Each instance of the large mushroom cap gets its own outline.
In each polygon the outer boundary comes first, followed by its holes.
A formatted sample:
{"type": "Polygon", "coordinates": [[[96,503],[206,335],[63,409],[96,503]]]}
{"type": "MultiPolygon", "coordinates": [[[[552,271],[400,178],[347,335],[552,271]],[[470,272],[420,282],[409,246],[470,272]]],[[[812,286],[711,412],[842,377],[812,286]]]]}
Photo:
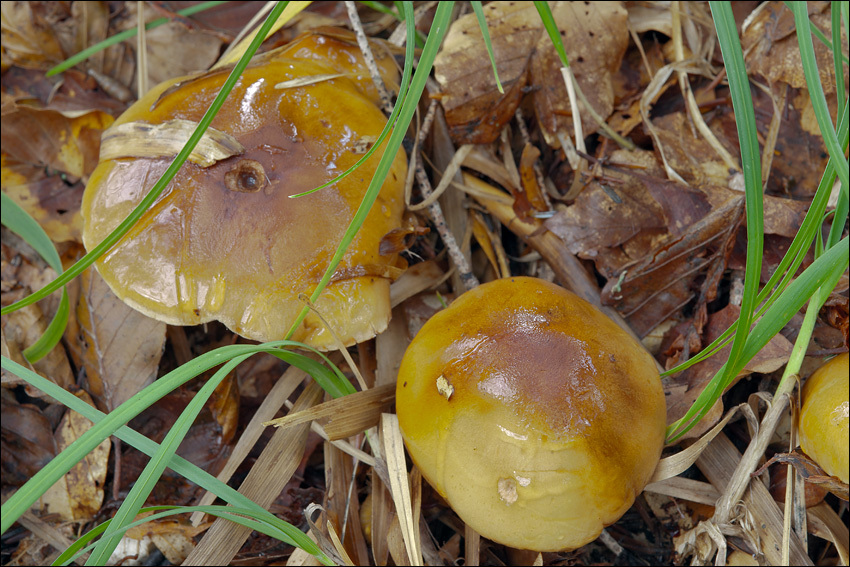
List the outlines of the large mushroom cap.
{"type": "Polygon", "coordinates": [[[618,520],[652,476],[664,444],[666,408],[659,376],[651,356],[633,339],[597,309],[563,288],[535,278],[519,277],[494,281],[468,292],[430,319],[415,337],[404,356],[398,375],[396,400],[399,422],[409,453],[423,475],[467,524],[487,538],[516,548],[549,551],[578,548],[596,538],[604,526],[618,520]]]}
{"type": "MultiPolygon", "coordinates": [[[[308,196],[291,200],[288,196],[317,187],[353,165],[373,143],[387,122],[380,110],[340,69],[311,60],[288,58],[285,51],[261,55],[248,67],[216,117],[203,143],[225,152],[210,159],[213,164],[202,168],[203,158],[191,158],[135,227],[96,264],[98,269],[115,293],[133,307],[168,324],[191,325],[218,319],[240,335],[261,341],[283,339],[304,304],[298,294],[312,294],[362,199],[379,160],[381,149],[355,172],[334,185],[308,196]],[[292,86],[293,78],[320,77],[310,85],[292,86]]],[[[186,140],[230,73],[226,69],[159,85],[126,111],[106,136],[130,127],[135,137],[147,130],[149,138],[144,145],[113,144],[93,173],[85,193],[82,208],[85,224],[83,239],[88,250],[102,241],[133,209],[163,173],[182,143],[169,150],[165,140],[171,136],[186,140]]],[[[376,203],[316,307],[346,345],[370,338],[385,328],[390,316],[389,284],[403,262],[395,255],[379,255],[379,239],[402,223],[405,155],[399,151],[376,203]]],[[[326,350],[335,343],[322,322],[311,313],[292,338],[326,350]]]]}

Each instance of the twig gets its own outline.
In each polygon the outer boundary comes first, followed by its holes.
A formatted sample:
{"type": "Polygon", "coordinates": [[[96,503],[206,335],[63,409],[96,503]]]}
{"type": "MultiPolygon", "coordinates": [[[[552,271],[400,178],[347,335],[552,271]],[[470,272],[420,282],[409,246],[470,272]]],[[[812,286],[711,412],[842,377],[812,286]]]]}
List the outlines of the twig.
{"type": "MultiPolygon", "coordinates": [[[[479,282],[472,272],[470,266],[462,252],[454,236],[449,229],[438,201],[434,201],[428,207],[428,211],[442,240],[446,246],[451,259],[458,271],[458,275],[467,290],[477,287],[479,282]]],[[[432,100],[422,125],[414,150],[411,155],[412,165],[424,200],[428,201],[432,193],[431,184],[418,158],[418,149],[427,137],[436,112],[437,100],[432,100]]]]}
{"type": "Polygon", "coordinates": [[[380,97],[382,110],[388,115],[392,113],[393,106],[388,92],[384,83],[373,55],[366,35],[363,29],[357,10],[355,2],[348,0],[345,3],[351,24],[357,39],[358,45],[364,57],[364,60],[380,97]]]}
{"type": "Polygon", "coordinates": [[[148,75],[145,22],[144,17],[144,6],[145,2],[137,1],[137,18],[138,22],[137,45],[137,98],[140,99],[148,92],[148,75]]]}

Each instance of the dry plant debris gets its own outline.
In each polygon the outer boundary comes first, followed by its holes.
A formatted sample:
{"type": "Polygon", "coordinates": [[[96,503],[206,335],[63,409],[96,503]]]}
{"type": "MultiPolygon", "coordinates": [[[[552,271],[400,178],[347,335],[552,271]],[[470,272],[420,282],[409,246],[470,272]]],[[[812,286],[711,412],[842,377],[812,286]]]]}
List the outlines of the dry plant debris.
{"type": "MultiPolygon", "coordinates": [[[[474,285],[509,276],[534,276],[561,284],[595,305],[644,343],[662,370],[695,356],[737,319],[746,258],[746,232],[736,124],[709,8],[704,2],[550,2],[577,83],[597,115],[636,146],[626,150],[605,136],[583,106],[580,111],[586,153],[575,154],[573,117],[557,55],[531,2],[492,1],[483,6],[504,93],[498,91],[480,29],[469,3],[459,3],[404,148],[417,152],[409,173],[397,168],[412,203],[422,203],[433,186],[439,215],[412,207],[394,227],[376,228],[375,245],[410,264],[392,272],[387,330],[331,359],[364,391],[331,401],[303,372],[267,355],[255,356],[238,367],[216,390],[178,452],[305,532],[338,564],[536,565],[727,563],[749,559],[765,564],[848,564],[849,537],[846,482],[829,476],[798,448],[796,395],[771,397],[805,316],[797,313],[734,381],[685,443],[666,448],[654,480],[621,519],[590,544],[571,551],[532,553],[489,541],[463,522],[407,459],[393,407],[396,379],[405,349],[426,322],[474,285]],[[747,489],[738,502],[727,501],[734,473],[765,414],[779,415],[766,449],[754,457],[747,489]],[[809,480],[786,505],[786,488],[793,477],[809,480]],[[784,507],[797,526],[785,535],[784,507]],[[272,430],[260,424],[277,417],[282,427],[272,430]]],[[[169,23],[145,33],[145,57],[139,57],[136,39],[120,42],[53,78],[45,71],[106,37],[138,27],[139,2],[2,2],[2,105],[0,111],[2,189],[46,230],[66,267],[83,256],[81,198],[99,160],[102,135],[139,98],[138,87],[207,71],[261,8],[260,3],[227,3],[187,18],[176,14],[183,2],[150,2],[141,11],[146,22],[165,16],[169,23]]],[[[783,2],[733,3],[752,91],[762,155],[765,219],[762,285],[772,275],[799,228],[828,160],[802,72],[793,17],[783,2]]],[[[145,317],[118,300],[94,269],[67,286],[72,307],[63,341],[32,370],[108,412],[169,371],[221,346],[248,342],[216,322],[194,327],[175,327],[145,317]]],[[[111,517],[149,459],[118,440],[101,444],[2,536],[0,563],[12,565],[42,565],[91,527],[111,517]]],[[[199,515],[149,523],[128,532],[120,561],[140,552],[152,564],[317,564],[315,558],[284,543],[226,522],[199,515]]],[[[2,494],[4,501],[90,425],[4,369],[2,388],[2,494]]],[[[282,46],[323,69],[304,83],[277,82],[280,89],[326,89],[331,82],[348,82],[375,102],[379,93],[357,47],[344,3],[312,3],[263,44],[265,53],[282,46]]],[[[4,307],[41,288],[57,276],[25,242],[4,228],[0,248],[1,302],[4,307]]],[[[846,272],[819,314],[800,376],[803,384],[825,357],[847,351],[850,321],[846,272]]],[[[359,2],[355,9],[391,96],[397,92],[403,59],[404,24],[359,2]]],[[[60,305],[57,295],[2,317],[2,355],[26,365],[22,352],[42,334],[60,305]]],[[[682,415],[727,357],[728,347],[713,357],[663,381],[668,423],[682,415]]],[[[128,424],[160,442],[209,373],[164,397],[128,424]]],[[[167,471],[148,500],[148,505],[212,503],[214,497],[167,471]]],[[[835,116],[837,100],[831,52],[817,40],[813,42],[828,105],[835,116]]],[[[831,38],[830,3],[809,2],[811,23],[831,38]]],[[[427,36],[437,2],[415,4],[416,29],[427,36]]],[[[315,226],[317,233],[345,227],[315,226]]]]}

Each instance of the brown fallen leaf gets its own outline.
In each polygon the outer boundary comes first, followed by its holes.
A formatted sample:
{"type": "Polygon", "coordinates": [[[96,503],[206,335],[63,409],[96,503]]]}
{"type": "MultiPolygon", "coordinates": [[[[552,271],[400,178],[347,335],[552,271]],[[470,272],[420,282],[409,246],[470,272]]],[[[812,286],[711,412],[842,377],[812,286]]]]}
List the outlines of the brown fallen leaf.
{"type": "MultiPolygon", "coordinates": [[[[571,206],[559,212],[546,222],[545,226],[562,239],[571,253],[586,259],[596,258],[602,250],[620,245],[645,230],[665,228],[663,210],[644,186],[643,182],[635,177],[616,172],[606,172],[606,176],[610,176],[611,181],[591,182],[579,195],[571,206]]],[[[611,159],[621,163],[642,162],[647,158],[655,162],[651,155],[618,151],[613,154],[611,159]]]]}
{"type": "Polygon", "coordinates": [[[57,7],[55,2],[3,2],[0,6],[2,17],[3,41],[3,68],[13,64],[21,67],[45,70],[63,60],[65,55],[58,36],[51,22],[51,12],[57,7]]]}
{"type": "Polygon", "coordinates": [[[48,419],[38,407],[30,404],[19,404],[3,387],[3,394],[0,398],[0,412],[2,416],[0,462],[3,474],[3,484],[21,486],[53,459],[58,452],[51,425],[48,419]]]}
{"type": "Polygon", "coordinates": [[[147,32],[147,62],[149,85],[154,85],[169,79],[208,69],[219,58],[222,40],[206,30],[191,30],[176,22],[170,22],[147,32]],[[174,53],[179,53],[180,57],[175,57],[174,53]]]}
{"type": "MultiPolygon", "coordinates": [[[[475,14],[468,14],[453,22],[434,64],[436,77],[443,91],[441,98],[452,138],[458,144],[494,142],[504,125],[512,118],[528,83],[533,85],[535,110],[548,144],[560,148],[559,135],[572,134],[572,113],[563,79],[559,71],[561,63],[556,51],[544,29],[536,9],[529,3],[496,1],[485,5],[484,10],[500,80],[504,87],[504,95],[498,91],[475,14]]],[[[628,43],[627,13],[620,3],[553,2],[550,9],[562,36],[572,70],[580,87],[598,114],[606,118],[613,109],[612,74],[617,71],[628,43]]],[[[585,136],[595,132],[598,126],[584,110],[582,116],[585,136]]]]}
{"type": "MultiPolygon", "coordinates": [[[[663,146],[663,151],[669,165],[690,184],[697,186],[713,185],[724,186],[728,184],[731,171],[707,141],[701,136],[694,136],[687,117],[683,111],[652,119],[657,142],[663,146]]],[[[725,140],[724,132],[713,132],[732,155],[739,155],[738,147],[725,140]]]]}
{"type": "Polygon", "coordinates": [[[153,382],[156,375],[165,340],[166,324],[147,317],[131,308],[115,296],[96,271],[89,269],[81,277],[81,292],[76,311],[76,327],[72,319],[68,332],[78,343],[74,347],[86,372],[86,387],[101,408],[109,412],[153,382]]]}
{"type": "Polygon", "coordinates": [[[83,181],[97,164],[101,133],[113,122],[113,118],[104,112],[94,111],[70,118],[57,111],[38,109],[13,103],[4,97],[1,114],[0,139],[3,148],[2,163],[2,190],[29,213],[45,230],[54,241],[80,240],[82,221],[79,211],[83,188],[83,181]]]}
{"type": "MultiPolygon", "coordinates": [[[[57,292],[44,300],[5,315],[1,318],[3,354],[18,363],[31,369],[65,389],[71,388],[76,382],[64,349],[60,346],[51,350],[46,356],[31,365],[23,356],[23,351],[34,344],[42,336],[59,306],[61,293],[57,292]]],[[[56,277],[56,273],[51,269],[22,241],[4,228],[0,259],[2,270],[2,302],[4,306],[21,299],[41,288],[56,277]],[[25,249],[29,252],[20,252],[17,248],[25,249]]],[[[27,395],[41,398],[52,399],[36,388],[26,384],[27,395]]],[[[3,370],[3,382],[24,383],[21,379],[3,370]]]]}
{"type": "MultiPolygon", "coordinates": [[[[711,379],[728,359],[731,348],[731,343],[707,359],[698,363],[669,379],[664,387],[667,394],[668,424],[684,416],[684,415],[711,379]]],[[[730,384],[730,388],[742,378],[754,372],[769,373],[781,368],[788,361],[793,345],[783,335],[777,334],[747,363],[742,371],[730,384]]],[[[731,304],[719,311],[708,316],[702,342],[707,345],[717,338],[730,326],[737,322],[740,312],[740,307],[731,304]]],[[[686,438],[698,437],[713,426],[722,414],[722,403],[717,411],[713,411],[687,434],[686,438]]]]}
{"type": "MultiPolygon", "coordinates": [[[[745,60],[748,73],[762,75],[769,83],[784,82],[795,88],[805,88],[806,84],[796,33],[793,14],[782,2],[772,1],[763,4],[751,14],[742,29],[742,47],[746,56],[745,60]]],[[[822,42],[814,41],[814,49],[820,75],[820,81],[826,94],[834,93],[836,84],[831,51],[822,42]]],[[[809,18],[827,37],[831,37],[831,21],[828,2],[819,1],[807,3],[809,18]]],[[[843,74],[847,78],[847,67],[843,74]]],[[[842,43],[846,45],[846,35],[842,43]]],[[[847,34],[843,27],[842,34],[847,34]]]]}
{"type": "MultiPolygon", "coordinates": [[[[58,515],[64,521],[89,521],[99,512],[104,496],[104,488],[111,442],[105,439],[44,493],[40,500],[45,512],[58,515]]],[[[73,411],[68,410],[65,414],[55,433],[57,449],[62,452],[93,426],[92,422],[73,411]]],[[[79,391],[75,395],[90,405],[94,405],[90,396],[84,391],[79,391]]]]}

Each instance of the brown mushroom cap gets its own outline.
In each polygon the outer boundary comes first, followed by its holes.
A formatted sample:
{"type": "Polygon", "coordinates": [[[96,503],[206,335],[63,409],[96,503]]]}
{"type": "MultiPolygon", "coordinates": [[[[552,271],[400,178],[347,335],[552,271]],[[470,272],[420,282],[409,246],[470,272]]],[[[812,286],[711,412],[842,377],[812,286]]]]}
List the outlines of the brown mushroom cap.
{"type": "Polygon", "coordinates": [[[518,277],[490,282],[466,293],[427,322],[408,347],[399,370],[396,399],[399,422],[410,455],[430,484],[445,498],[463,521],[487,538],[512,547],[540,551],[572,550],[595,539],[605,525],[613,523],[628,509],[654,472],[664,443],[666,408],[659,376],[651,356],[639,344],[597,309],[561,287],[535,278],[518,277]]]}
{"type": "Polygon", "coordinates": [[[800,444],[805,453],[817,462],[829,475],[836,476],[845,483],[850,482],[850,442],[850,400],[848,369],[850,365],[850,355],[844,353],[835,357],[819,368],[806,381],[802,393],[803,403],[799,419],[800,444]]]}
{"type": "MultiPolygon", "coordinates": [[[[314,188],[352,166],[379,135],[387,120],[368,95],[364,95],[350,78],[337,76],[304,86],[278,88],[281,83],[303,77],[339,75],[339,69],[315,61],[288,58],[284,50],[255,57],[212,123],[211,135],[232,136],[245,150],[206,167],[187,162],[140,222],[96,264],[99,271],[116,294],[133,307],[168,324],[191,325],[217,319],[244,337],[263,341],[283,339],[304,304],[297,296],[313,292],[361,201],[377,165],[381,150],[351,175],[320,192],[292,200],[288,196],[314,188]]],[[[405,155],[399,151],[377,201],[316,307],[347,346],[372,337],[385,328],[390,316],[389,284],[404,264],[396,255],[380,256],[379,239],[402,223],[405,155]]],[[[102,241],[140,201],[172,161],[174,150],[159,157],[103,157],[90,179],[83,199],[84,243],[89,250],[102,241]]],[[[228,68],[191,78],[176,79],[157,86],[116,120],[115,127],[132,123],[179,125],[181,120],[196,125],[230,73],[228,68]]],[[[332,348],[335,343],[319,319],[311,313],[292,338],[320,348],[332,348]]]]}

